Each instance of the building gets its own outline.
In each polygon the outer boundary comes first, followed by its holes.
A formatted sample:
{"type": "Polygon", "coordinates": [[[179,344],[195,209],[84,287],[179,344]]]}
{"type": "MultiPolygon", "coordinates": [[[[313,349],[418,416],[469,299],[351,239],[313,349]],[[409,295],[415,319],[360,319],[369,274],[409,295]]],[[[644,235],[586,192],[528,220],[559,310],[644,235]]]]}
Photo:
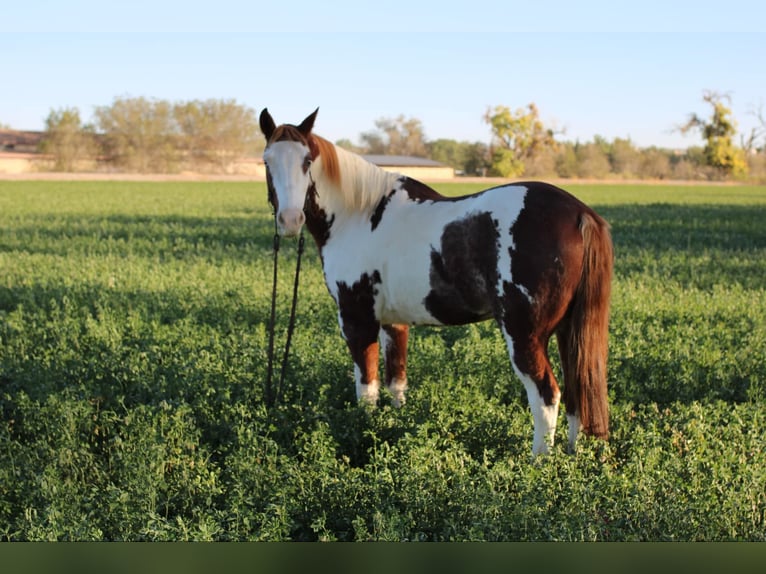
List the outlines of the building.
{"type": "Polygon", "coordinates": [[[430,159],[410,156],[390,155],[364,155],[363,157],[368,161],[380,167],[385,170],[400,173],[415,179],[426,180],[451,179],[455,177],[455,171],[452,167],[430,159]]]}

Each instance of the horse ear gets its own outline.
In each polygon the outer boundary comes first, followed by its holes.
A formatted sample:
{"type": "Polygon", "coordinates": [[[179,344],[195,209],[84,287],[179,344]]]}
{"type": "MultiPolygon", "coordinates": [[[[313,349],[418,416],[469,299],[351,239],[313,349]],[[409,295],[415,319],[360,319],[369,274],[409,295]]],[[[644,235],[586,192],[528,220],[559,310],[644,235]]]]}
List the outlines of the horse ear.
{"type": "Polygon", "coordinates": [[[298,129],[303,135],[307,136],[312,131],[316,117],[318,113],[319,107],[315,111],[306,118],[303,121],[298,127],[298,129]]]}
{"type": "Polygon", "coordinates": [[[275,122],[270,114],[266,108],[264,108],[260,115],[259,121],[261,130],[267,141],[270,140],[271,137],[276,128],[275,122]]]}

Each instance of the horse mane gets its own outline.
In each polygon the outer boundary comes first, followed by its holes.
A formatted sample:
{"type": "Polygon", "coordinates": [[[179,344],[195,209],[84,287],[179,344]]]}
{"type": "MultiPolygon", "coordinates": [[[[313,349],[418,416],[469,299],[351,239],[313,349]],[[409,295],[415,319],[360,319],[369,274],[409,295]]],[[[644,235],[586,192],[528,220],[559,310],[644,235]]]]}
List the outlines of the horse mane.
{"type": "Polygon", "coordinates": [[[381,198],[392,189],[400,175],[392,172],[388,172],[369,162],[357,154],[336,146],[327,140],[311,133],[308,144],[313,156],[321,162],[322,173],[346,209],[355,210],[365,210],[377,205],[381,198]]]}

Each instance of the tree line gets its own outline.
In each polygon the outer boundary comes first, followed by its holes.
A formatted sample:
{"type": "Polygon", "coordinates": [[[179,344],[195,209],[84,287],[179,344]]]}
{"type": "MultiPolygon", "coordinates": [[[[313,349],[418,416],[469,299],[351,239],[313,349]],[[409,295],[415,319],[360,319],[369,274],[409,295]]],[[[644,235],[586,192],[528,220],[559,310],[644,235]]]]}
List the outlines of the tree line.
{"type": "MultiPolygon", "coordinates": [[[[516,110],[500,105],[489,108],[483,117],[491,132],[490,143],[446,139],[428,140],[420,120],[403,116],[377,119],[374,129],[360,134],[358,145],[345,138],[336,144],[362,154],[404,155],[429,158],[451,166],[461,175],[524,177],[659,179],[745,179],[766,180],[766,123],[761,109],[755,112],[759,124],[736,145],[737,124],[732,115],[729,95],[705,91],[702,100],[712,108],[709,118],[692,114],[676,128],[683,134],[698,130],[705,142],[704,146],[675,151],[656,147],[638,148],[629,138],[615,138],[612,142],[598,135],[586,142],[562,141],[563,131],[545,125],[534,102],[516,110]]],[[[74,171],[86,160],[96,161],[102,168],[125,172],[170,173],[184,170],[230,173],[242,158],[260,155],[265,144],[258,128],[255,110],[231,100],[198,100],[174,103],[155,99],[124,97],[115,99],[111,105],[96,107],[92,123],[84,124],[77,108],[52,109],[47,118],[42,150],[51,155],[57,171],[74,171]]]]}
{"type": "Polygon", "coordinates": [[[427,142],[421,123],[416,118],[382,118],[375,123],[378,130],[361,134],[361,145],[355,146],[347,139],[338,143],[360,153],[389,153],[427,157],[448,164],[463,174],[499,176],[508,178],[525,177],[656,179],[687,179],[717,180],[750,178],[760,181],[766,180],[766,120],[762,111],[753,112],[759,123],[736,146],[737,125],[727,104],[731,98],[727,95],[709,91],[703,93],[703,101],[712,107],[710,118],[693,114],[675,129],[684,134],[698,130],[705,141],[704,145],[675,150],[656,147],[638,148],[629,138],[616,138],[610,141],[598,135],[586,142],[559,141],[564,132],[544,124],[534,103],[516,110],[500,105],[487,110],[483,118],[491,130],[492,136],[490,144],[442,139],[427,142]]]}
{"type": "Polygon", "coordinates": [[[245,157],[259,153],[264,147],[254,110],[233,100],[198,100],[172,103],[165,100],[127,97],[115,99],[111,105],[95,107],[93,123],[83,124],[78,108],[67,108],[51,111],[46,120],[42,149],[54,158],[54,169],[62,171],[75,171],[82,160],[95,160],[104,167],[121,171],[145,173],[172,173],[186,169],[226,173],[231,171],[235,163],[245,157]]]}

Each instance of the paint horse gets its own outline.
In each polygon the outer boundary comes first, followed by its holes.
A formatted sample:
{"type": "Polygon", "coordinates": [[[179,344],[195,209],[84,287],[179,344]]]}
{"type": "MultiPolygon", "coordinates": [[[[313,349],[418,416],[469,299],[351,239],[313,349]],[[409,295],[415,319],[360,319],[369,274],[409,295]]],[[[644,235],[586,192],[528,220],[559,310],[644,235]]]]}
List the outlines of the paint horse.
{"type": "Polygon", "coordinates": [[[269,195],[282,236],[296,236],[305,224],[318,246],[327,287],[338,307],[340,328],[354,363],[357,400],[376,404],[379,392],[378,364],[381,346],[384,358],[385,382],[397,407],[405,402],[407,344],[410,325],[461,325],[493,318],[501,328],[515,372],[525,386],[534,422],[533,455],[546,454],[552,446],[562,392],[556,382],[547,352],[550,336],[557,335],[564,381],[563,397],[568,421],[569,450],[573,452],[578,432],[608,438],[607,345],[613,250],[608,224],[590,208],[562,189],[540,182],[516,183],[457,198],[445,197],[414,179],[382,170],[357,155],[337,147],[312,132],[318,109],[298,125],[276,125],[266,108],[260,114],[260,127],[268,142],[264,154],[269,195]]]}

